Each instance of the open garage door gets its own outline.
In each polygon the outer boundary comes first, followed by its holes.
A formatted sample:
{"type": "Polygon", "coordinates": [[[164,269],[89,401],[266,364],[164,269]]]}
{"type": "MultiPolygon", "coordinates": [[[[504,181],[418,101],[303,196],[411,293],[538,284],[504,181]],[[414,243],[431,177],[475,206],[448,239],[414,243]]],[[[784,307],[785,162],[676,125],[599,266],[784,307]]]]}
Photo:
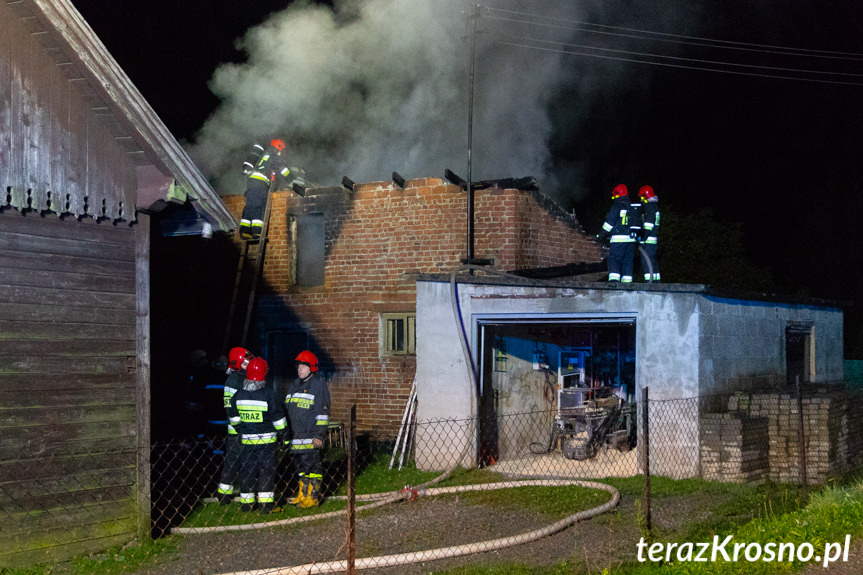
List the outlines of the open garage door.
{"type": "Polygon", "coordinates": [[[559,409],[574,398],[588,399],[593,390],[600,388],[607,394],[611,389],[624,399],[633,400],[635,392],[636,343],[636,322],[634,317],[518,317],[477,318],[477,335],[479,343],[479,366],[480,464],[488,464],[506,457],[518,456],[537,446],[550,445],[559,409]],[[524,418],[508,418],[507,415],[532,413],[537,420],[530,425],[524,425],[524,418]],[[505,429],[509,420],[519,421],[519,429],[505,429]]]}

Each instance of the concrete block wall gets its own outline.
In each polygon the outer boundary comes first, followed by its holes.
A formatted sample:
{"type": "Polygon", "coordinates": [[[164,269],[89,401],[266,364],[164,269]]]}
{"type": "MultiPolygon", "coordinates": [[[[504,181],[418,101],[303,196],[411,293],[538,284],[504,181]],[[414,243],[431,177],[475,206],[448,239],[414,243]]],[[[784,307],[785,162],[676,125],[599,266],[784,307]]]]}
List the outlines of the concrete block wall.
{"type": "MultiPolygon", "coordinates": [[[[273,329],[298,328],[311,334],[313,350],[324,360],[333,402],[332,419],[346,421],[351,404],[357,404],[358,428],[379,437],[394,437],[398,431],[416,369],[416,356],[387,356],[381,353],[381,312],[415,312],[417,273],[447,273],[457,268],[466,254],[467,194],[458,187],[436,178],[409,180],[403,190],[389,182],[358,184],[352,193],[342,188],[309,189],[304,199],[289,191],[277,191],[273,200],[266,257],[254,324],[259,335],[273,329]],[[289,215],[320,212],[325,216],[325,285],[304,288],[295,285],[293,254],[303,246],[293,246],[289,215]]],[[[509,270],[601,261],[601,247],[585,234],[574,216],[537,191],[492,188],[475,191],[475,257],[493,259],[495,270],[509,270]]],[[[242,195],[222,198],[234,215],[240,215],[245,200],[242,195]]]]}

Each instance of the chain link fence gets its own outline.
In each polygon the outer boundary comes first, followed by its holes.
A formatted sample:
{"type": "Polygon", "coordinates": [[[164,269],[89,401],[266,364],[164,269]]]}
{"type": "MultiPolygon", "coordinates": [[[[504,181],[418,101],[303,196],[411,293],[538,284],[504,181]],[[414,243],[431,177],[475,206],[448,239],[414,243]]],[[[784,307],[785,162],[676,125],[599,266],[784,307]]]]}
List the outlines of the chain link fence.
{"type": "Polygon", "coordinates": [[[583,399],[561,409],[497,415],[483,419],[406,422],[398,442],[377,441],[356,431],[350,423],[332,425],[323,451],[323,504],[305,509],[288,504],[298,486],[289,451],[277,453],[275,509],[265,514],[261,508],[244,513],[238,500],[219,502],[218,491],[225,449],[225,436],[155,443],[146,454],[130,449],[106,453],[83,449],[73,457],[21,458],[0,464],[0,567],[41,562],[61,556],[64,546],[88,537],[93,551],[128,544],[137,536],[176,542],[180,549],[167,566],[143,557],[126,572],[275,573],[350,572],[355,568],[387,567],[404,574],[407,565],[514,547],[545,538],[617,505],[621,486],[644,485],[639,501],[649,527],[662,511],[651,512],[650,478],[758,485],[773,483],[812,489],[863,468],[863,393],[837,384],[769,391],[755,391],[705,397],[665,400],[640,397],[639,403],[626,403],[617,398],[583,399]],[[142,499],[151,511],[148,534],[141,534],[136,512],[142,499]],[[146,467],[149,482],[138,480],[137,466],[146,467]],[[55,504],[61,491],[64,505],[55,504]]]}

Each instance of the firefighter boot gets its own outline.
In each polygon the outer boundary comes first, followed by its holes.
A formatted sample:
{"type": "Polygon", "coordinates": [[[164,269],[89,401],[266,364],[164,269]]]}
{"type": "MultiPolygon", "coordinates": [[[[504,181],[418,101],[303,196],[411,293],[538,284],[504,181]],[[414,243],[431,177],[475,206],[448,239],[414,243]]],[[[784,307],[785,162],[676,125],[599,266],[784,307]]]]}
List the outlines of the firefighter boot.
{"type": "Polygon", "coordinates": [[[248,240],[252,239],[252,234],[251,223],[247,220],[241,220],[240,227],[240,238],[243,240],[248,240]]]}
{"type": "Polygon", "coordinates": [[[259,220],[252,220],[250,230],[252,240],[259,240],[261,237],[263,229],[263,221],[259,220]]]}
{"type": "Polygon", "coordinates": [[[297,494],[293,497],[287,500],[287,503],[291,505],[298,505],[302,500],[303,496],[304,484],[304,480],[300,479],[297,494]]]}
{"type": "Polygon", "coordinates": [[[268,515],[274,511],[274,502],[268,502],[266,503],[259,503],[259,513],[261,514],[268,515]]]}
{"type": "Polygon", "coordinates": [[[218,501],[219,505],[224,506],[228,505],[232,502],[233,498],[233,494],[219,494],[218,497],[218,501]]]}
{"type": "Polygon", "coordinates": [[[298,506],[302,508],[307,508],[317,506],[322,502],[322,495],[320,489],[321,482],[318,478],[309,480],[305,494],[302,498],[298,506]]]}

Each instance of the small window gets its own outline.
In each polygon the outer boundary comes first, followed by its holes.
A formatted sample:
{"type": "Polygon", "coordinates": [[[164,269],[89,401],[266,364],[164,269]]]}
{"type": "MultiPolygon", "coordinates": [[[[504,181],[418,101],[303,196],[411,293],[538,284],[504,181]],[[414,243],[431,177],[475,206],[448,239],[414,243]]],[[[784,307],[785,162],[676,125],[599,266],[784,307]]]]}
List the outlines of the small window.
{"type": "Polygon", "coordinates": [[[387,355],[415,355],[415,328],[416,314],[413,312],[405,313],[386,313],[382,314],[382,336],[381,340],[383,353],[387,355]]]}
{"type": "Polygon", "coordinates": [[[295,262],[296,266],[295,277],[297,286],[310,287],[324,285],[325,243],[325,222],[323,213],[308,213],[296,218],[295,262]]]}

